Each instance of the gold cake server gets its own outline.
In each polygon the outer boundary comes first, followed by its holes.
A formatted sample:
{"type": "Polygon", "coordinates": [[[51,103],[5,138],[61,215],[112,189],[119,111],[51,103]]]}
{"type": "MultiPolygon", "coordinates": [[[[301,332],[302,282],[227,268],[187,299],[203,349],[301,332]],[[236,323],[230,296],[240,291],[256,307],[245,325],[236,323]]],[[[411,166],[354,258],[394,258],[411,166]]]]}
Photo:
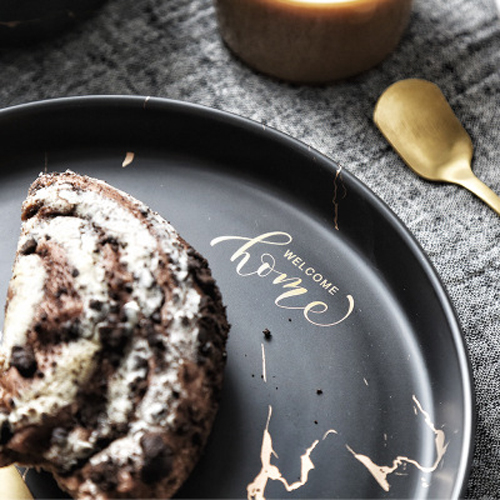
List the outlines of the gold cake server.
{"type": "Polygon", "coordinates": [[[13,466],[0,468],[0,490],[2,493],[1,498],[8,500],[33,500],[33,497],[17,469],[13,466]]]}
{"type": "Polygon", "coordinates": [[[471,169],[473,147],[471,139],[454,113],[439,88],[429,81],[418,79],[409,79],[397,82],[388,88],[380,97],[374,110],[374,120],[379,129],[410,168],[427,180],[453,183],[462,186],[476,195],[500,215],[500,197],[474,175],[471,169]]]}

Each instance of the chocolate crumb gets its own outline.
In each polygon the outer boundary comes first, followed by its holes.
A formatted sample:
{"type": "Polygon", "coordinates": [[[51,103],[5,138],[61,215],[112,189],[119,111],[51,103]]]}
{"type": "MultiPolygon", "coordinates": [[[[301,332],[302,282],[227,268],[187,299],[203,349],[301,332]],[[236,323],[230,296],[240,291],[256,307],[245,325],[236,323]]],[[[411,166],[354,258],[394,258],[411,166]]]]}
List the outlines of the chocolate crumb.
{"type": "Polygon", "coordinates": [[[22,214],[22,220],[24,221],[29,219],[37,214],[41,207],[41,202],[37,202],[39,203],[33,203],[25,207],[22,214]]]}
{"type": "Polygon", "coordinates": [[[123,349],[129,337],[129,333],[127,329],[125,324],[121,323],[114,323],[111,321],[107,324],[101,324],[98,328],[99,337],[104,346],[110,349],[115,350],[113,349],[121,350],[123,349]]]}
{"type": "Polygon", "coordinates": [[[201,447],[203,443],[203,439],[201,434],[199,432],[195,432],[192,436],[191,440],[194,446],[197,447],[201,447]]]}
{"type": "Polygon", "coordinates": [[[316,393],[317,395],[321,395],[323,394],[323,390],[319,389],[317,389],[316,393]]]}
{"type": "Polygon", "coordinates": [[[111,491],[116,488],[117,482],[117,469],[112,462],[106,461],[98,464],[94,466],[91,470],[90,474],[90,478],[94,483],[98,484],[101,489],[106,492],[111,491]]]}
{"type": "Polygon", "coordinates": [[[141,471],[141,479],[147,484],[152,484],[171,473],[172,465],[172,452],[168,445],[165,443],[161,435],[152,433],[147,433],[140,440],[140,444],[144,454],[144,465],[141,471]]]}
{"type": "Polygon", "coordinates": [[[12,349],[10,364],[17,369],[21,376],[25,378],[31,378],[36,372],[38,368],[37,362],[32,348],[28,346],[14,346],[12,349]]]}
{"type": "Polygon", "coordinates": [[[93,299],[89,301],[89,308],[90,308],[97,311],[101,311],[103,307],[103,303],[101,301],[94,299],[93,299]]]}
{"type": "Polygon", "coordinates": [[[56,299],[57,298],[59,298],[63,295],[67,295],[68,293],[68,289],[64,286],[60,286],[62,287],[59,287],[55,294],[56,299]]]}
{"type": "Polygon", "coordinates": [[[4,445],[9,442],[13,435],[9,421],[5,419],[1,426],[0,431],[0,445],[4,445]]]}
{"type": "Polygon", "coordinates": [[[211,342],[207,342],[201,346],[200,345],[199,352],[202,356],[208,356],[211,352],[213,347],[211,342]]]}
{"type": "Polygon", "coordinates": [[[37,247],[37,241],[33,238],[29,238],[23,245],[20,250],[20,254],[27,255],[31,254],[35,252],[37,247]]]}
{"type": "Polygon", "coordinates": [[[262,333],[264,334],[264,336],[267,340],[271,339],[272,335],[270,330],[267,328],[265,329],[264,329],[262,333]]]}

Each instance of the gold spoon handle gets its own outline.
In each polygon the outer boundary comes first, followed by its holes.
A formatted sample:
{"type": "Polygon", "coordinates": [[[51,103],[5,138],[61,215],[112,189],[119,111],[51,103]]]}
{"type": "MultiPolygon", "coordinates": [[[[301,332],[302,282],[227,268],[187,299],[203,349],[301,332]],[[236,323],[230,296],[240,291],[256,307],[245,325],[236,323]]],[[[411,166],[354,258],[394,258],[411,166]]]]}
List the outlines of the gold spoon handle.
{"type": "Polygon", "coordinates": [[[2,494],[2,498],[6,498],[18,500],[33,500],[33,497],[22,478],[18,470],[13,466],[6,467],[0,468],[0,482],[2,494]]]}
{"type": "Polygon", "coordinates": [[[454,182],[463,187],[467,189],[478,197],[483,201],[499,215],[500,215],[500,197],[492,190],[471,172],[468,176],[454,182]]]}

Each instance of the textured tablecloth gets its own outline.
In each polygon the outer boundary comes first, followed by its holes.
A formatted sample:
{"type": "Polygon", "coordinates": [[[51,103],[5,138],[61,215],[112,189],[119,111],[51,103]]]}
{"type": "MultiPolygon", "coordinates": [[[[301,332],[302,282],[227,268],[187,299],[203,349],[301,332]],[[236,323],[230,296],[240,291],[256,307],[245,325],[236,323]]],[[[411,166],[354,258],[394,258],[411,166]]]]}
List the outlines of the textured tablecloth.
{"type": "Polygon", "coordinates": [[[219,38],[214,9],[210,0],[108,0],[96,16],[54,39],[28,48],[0,52],[0,107],[55,97],[94,94],[137,94],[171,98],[209,106],[248,117],[293,136],[337,161],[366,184],[387,203],[412,232],[432,261],[448,292],[459,316],[470,355],[477,399],[477,430],[476,447],[467,496],[471,498],[500,498],[500,282],[500,218],[471,194],[455,186],[433,184],[420,179],[404,166],[373,125],[371,118],[375,102],[383,90],[396,80],[412,77],[427,78],[440,86],[470,134],[475,145],[474,171],[484,181],[500,194],[500,160],[497,153],[500,148],[500,22],[497,18],[495,0],[416,0],[409,28],[397,51],[380,66],[358,77],[324,87],[290,85],[256,74],[231,55],[219,38]]]}

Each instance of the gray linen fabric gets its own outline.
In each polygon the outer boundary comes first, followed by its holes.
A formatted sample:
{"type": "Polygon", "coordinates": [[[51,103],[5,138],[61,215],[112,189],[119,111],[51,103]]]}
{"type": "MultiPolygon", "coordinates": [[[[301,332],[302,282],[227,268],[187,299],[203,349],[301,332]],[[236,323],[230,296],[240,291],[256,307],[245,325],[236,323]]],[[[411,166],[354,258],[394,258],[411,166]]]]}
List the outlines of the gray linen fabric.
{"type": "Polygon", "coordinates": [[[97,15],[53,40],[31,47],[0,52],[0,107],[54,97],[95,94],[137,94],[171,98],[206,105],[248,117],[293,136],[337,161],[366,184],[387,203],[409,228],[432,261],[449,293],[462,325],[474,373],[478,412],[476,450],[467,494],[468,498],[500,498],[500,277],[500,218],[471,194],[455,186],[432,184],[420,179],[406,168],[380,135],[371,120],[374,104],[383,90],[397,80],[410,77],[426,78],[440,85],[475,143],[474,171],[484,181],[500,194],[500,160],[497,153],[500,148],[500,22],[496,17],[495,0],[416,0],[409,28],[397,51],[378,67],[360,76],[328,86],[316,87],[291,85],[256,74],[231,55],[219,38],[213,6],[210,0],[108,0],[97,15]]]}

